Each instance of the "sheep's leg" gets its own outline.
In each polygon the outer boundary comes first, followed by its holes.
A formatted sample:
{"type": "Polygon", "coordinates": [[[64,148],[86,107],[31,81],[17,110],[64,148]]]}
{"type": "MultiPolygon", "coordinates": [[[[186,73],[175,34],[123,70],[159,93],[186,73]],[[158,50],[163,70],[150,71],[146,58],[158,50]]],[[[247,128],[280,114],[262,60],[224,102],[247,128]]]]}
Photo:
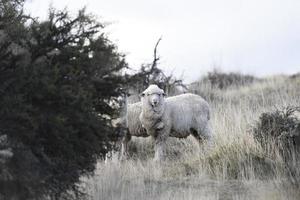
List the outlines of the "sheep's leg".
{"type": "Polygon", "coordinates": [[[212,133],[211,127],[209,123],[208,122],[202,131],[202,134],[204,138],[207,142],[208,144],[213,142],[212,133]]]}
{"type": "Polygon", "coordinates": [[[127,159],[128,155],[128,143],[131,139],[131,136],[128,132],[128,130],[125,135],[122,139],[121,144],[121,160],[123,160],[127,159]]]}
{"type": "Polygon", "coordinates": [[[167,132],[163,131],[158,131],[157,137],[155,137],[154,149],[155,151],[154,161],[159,161],[159,162],[164,160],[165,159],[166,147],[166,141],[168,136],[167,132]]]}
{"type": "Polygon", "coordinates": [[[209,122],[205,123],[205,126],[200,129],[199,130],[199,136],[201,139],[201,141],[199,141],[199,144],[202,144],[204,142],[207,146],[207,150],[210,150],[213,146],[213,141],[212,132],[209,122]]]}
{"type": "Polygon", "coordinates": [[[198,131],[192,128],[191,127],[190,131],[192,135],[197,141],[200,147],[202,145],[203,141],[200,135],[199,129],[198,131]]]}

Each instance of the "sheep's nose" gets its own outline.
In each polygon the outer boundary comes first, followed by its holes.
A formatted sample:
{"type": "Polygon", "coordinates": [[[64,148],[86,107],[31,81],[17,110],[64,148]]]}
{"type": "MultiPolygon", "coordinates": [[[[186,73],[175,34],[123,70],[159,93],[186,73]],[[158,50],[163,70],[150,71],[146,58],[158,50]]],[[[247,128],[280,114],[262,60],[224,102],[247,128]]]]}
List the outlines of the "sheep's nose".
{"type": "Polygon", "coordinates": [[[158,104],[158,101],[157,100],[153,100],[153,104],[156,105],[158,104]]]}

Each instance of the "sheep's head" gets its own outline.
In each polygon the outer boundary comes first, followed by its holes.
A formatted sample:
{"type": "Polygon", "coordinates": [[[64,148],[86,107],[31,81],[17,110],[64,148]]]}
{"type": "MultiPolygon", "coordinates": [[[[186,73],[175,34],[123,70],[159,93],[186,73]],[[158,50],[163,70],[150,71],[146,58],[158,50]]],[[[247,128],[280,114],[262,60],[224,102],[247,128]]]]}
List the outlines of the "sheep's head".
{"type": "Polygon", "coordinates": [[[164,99],[166,95],[162,89],[161,89],[156,85],[150,85],[147,89],[140,94],[141,100],[143,105],[149,105],[153,108],[159,107],[160,106],[164,104],[164,99]]]}

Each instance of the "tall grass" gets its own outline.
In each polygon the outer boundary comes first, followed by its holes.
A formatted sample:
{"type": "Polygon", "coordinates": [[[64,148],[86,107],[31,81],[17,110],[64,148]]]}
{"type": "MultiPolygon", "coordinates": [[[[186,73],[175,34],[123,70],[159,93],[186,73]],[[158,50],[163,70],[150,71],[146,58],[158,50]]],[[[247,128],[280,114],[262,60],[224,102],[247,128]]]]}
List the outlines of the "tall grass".
{"type": "MultiPolygon", "coordinates": [[[[114,158],[105,162],[99,160],[95,176],[83,179],[84,185],[83,190],[89,194],[89,199],[97,200],[104,199],[163,199],[288,199],[299,199],[300,189],[297,177],[291,181],[286,160],[272,141],[267,141],[269,148],[262,148],[261,144],[254,139],[252,129],[262,112],[270,112],[278,108],[289,106],[300,106],[300,78],[291,78],[283,76],[277,76],[247,85],[232,87],[222,90],[203,84],[193,85],[193,92],[199,94],[205,94],[212,108],[212,124],[215,141],[214,147],[208,151],[205,146],[199,147],[193,137],[183,139],[169,138],[168,143],[168,160],[161,164],[154,163],[152,159],[154,152],[150,138],[133,138],[130,147],[133,153],[129,160],[121,162],[114,158]]],[[[295,155],[289,162],[293,163],[296,176],[300,174],[299,158],[295,155]]]]}

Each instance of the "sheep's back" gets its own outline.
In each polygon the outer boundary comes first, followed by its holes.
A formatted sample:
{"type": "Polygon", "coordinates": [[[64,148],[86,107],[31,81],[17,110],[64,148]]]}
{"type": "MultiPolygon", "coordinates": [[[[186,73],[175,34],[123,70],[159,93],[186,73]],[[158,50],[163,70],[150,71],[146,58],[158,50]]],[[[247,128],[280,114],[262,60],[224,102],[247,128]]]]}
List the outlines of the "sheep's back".
{"type": "Polygon", "coordinates": [[[207,102],[201,97],[193,94],[188,93],[172,97],[167,98],[165,102],[171,119],[172,127],[172,132],[176,132],[174,133],[178,137],[180,136],[177,134],[183,134],[182,138],[186,136],[190,133],[190,129],[193,128],[196,130],[201,124],[198,123],[206,123],[209,119],[209,106],[207,102]]]}
{"type": "Polygon", "coordinates": [[[145,129],[143,128],[139,118],[141,111],[142,111],[142,107],[141,102],[136,102],[138,103],[130,104],[128,105],[127,114],[128,123],[128,127],[130,134],[130,135],[137,136],[144,136],[142,137],[148,136],[145,129]]]}

